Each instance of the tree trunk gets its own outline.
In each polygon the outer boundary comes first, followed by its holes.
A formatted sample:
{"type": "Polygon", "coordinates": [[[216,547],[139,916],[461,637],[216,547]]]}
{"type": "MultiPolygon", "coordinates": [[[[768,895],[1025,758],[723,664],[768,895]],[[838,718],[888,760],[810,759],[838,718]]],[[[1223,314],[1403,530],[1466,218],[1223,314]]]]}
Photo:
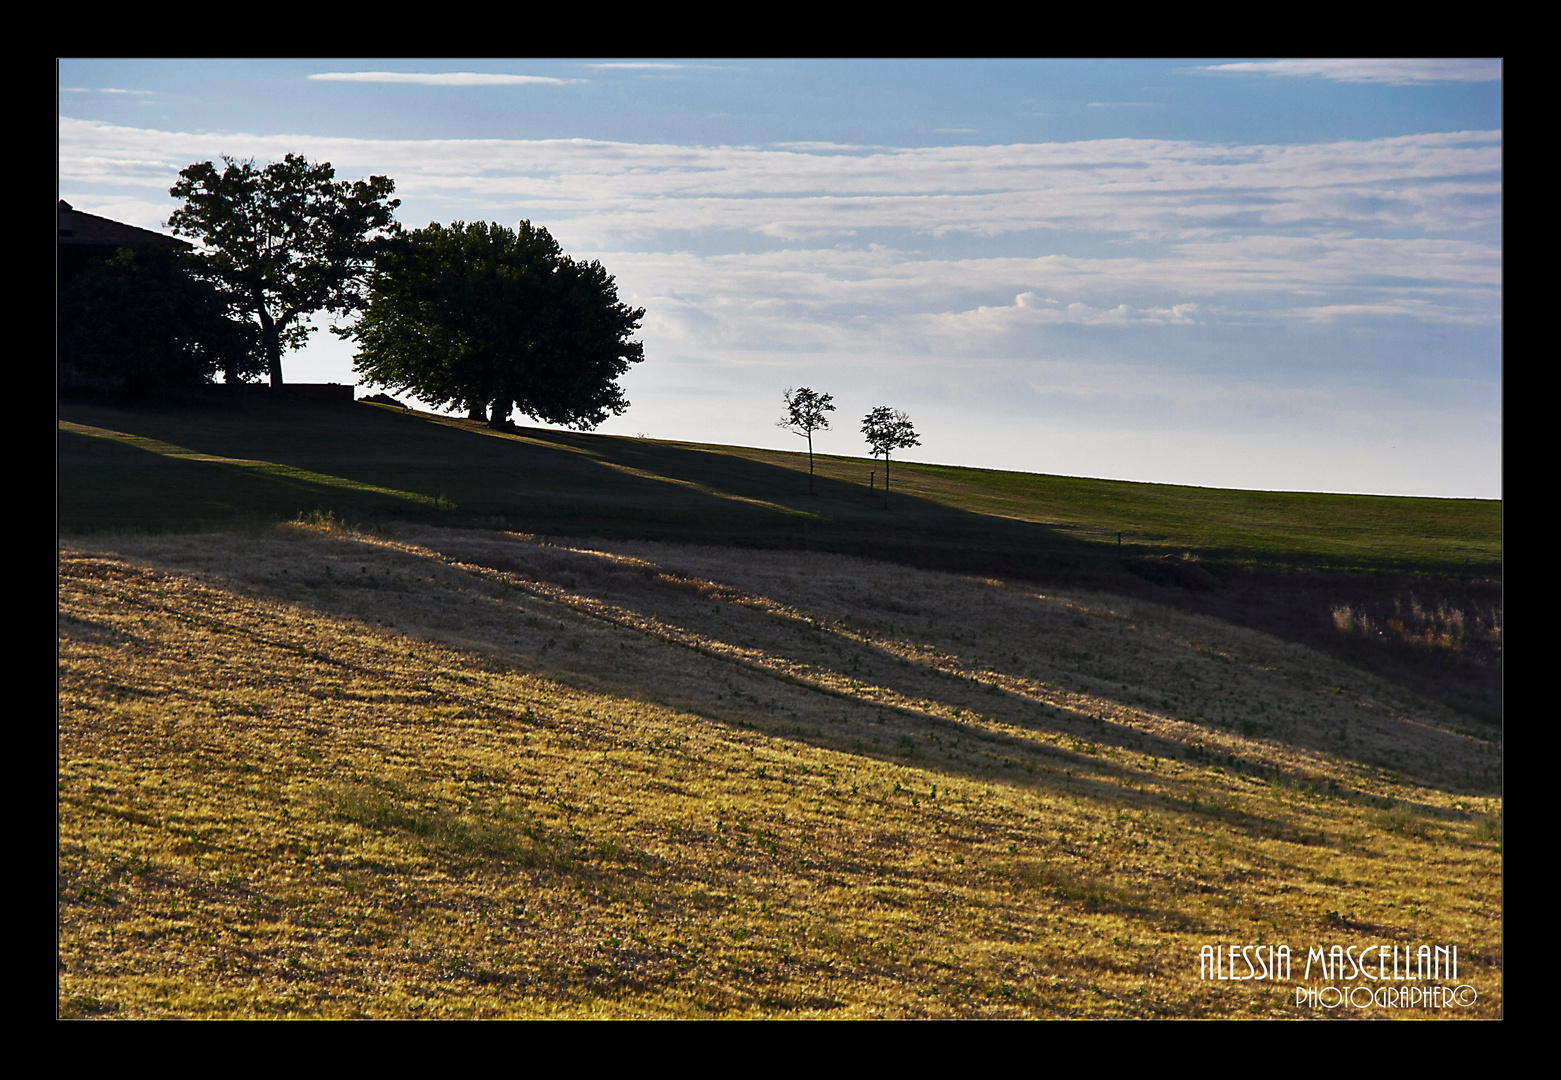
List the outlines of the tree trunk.
{"type": "Polygon", "coordinates": [[[492,407],[492,414],[489,424],[490,428],[498,430],[506,430],[511,426],[510,419],[513,402],[505,396],[495,400],[492,407]]]}
{"type": "Polygon", "coordinates": [[[274,323],[269,314],[262,305],[259,310],[259,316],[262,332],[262,338],[266,354],[271,390],[276,391],[283,387],[283,378],[281,362],[281,348],[279,327],[274,323]]]}
{"type": "Polygon", "coordinates": [[[814,472],[813,451],[811,439],[811,429],[807,434],[810,470],[809,483],[809,490],[810,496],[815,495],[814,484],[814,472]]]}
{"type": "Polygon", "coordinates": [[[472,421],[483,422],[487,419],[485,403],[479,402],[473,402],[468,405],[468,419],[472,421]]]}
{"type": "Polygon", "coordinates": [[[889,455],[887,450],[884,455],[885,471],[884,500],[884,509],[888,511],[889,505],[889,455]]]}

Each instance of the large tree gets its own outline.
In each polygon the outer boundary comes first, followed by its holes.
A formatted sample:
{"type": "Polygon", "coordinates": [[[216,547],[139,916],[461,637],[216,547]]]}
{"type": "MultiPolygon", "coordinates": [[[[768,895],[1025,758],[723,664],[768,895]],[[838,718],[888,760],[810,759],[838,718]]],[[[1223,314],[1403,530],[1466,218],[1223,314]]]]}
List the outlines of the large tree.
{"type": "Polygon", "coordinates": [[[884,488],[884,508],[888,510],[889,490],[889,463],[891,451],[919,445],[919,438],[908,415],[904,412],[884,406],[874,408],[864,419],[861,430],[875,456],[882,455],[885,465],[884,488]]]}
{"type": "Polygon", "coordinates": [[[832,395],[819,393],[807,387],[785,390],[783,397],[785,411],[778,422],[779,426],[807,439],[810,465],[809,488],[810,495],[816,494],[814,487],[814,469],[812,435],[816,431],[828,430],[830,425],[827,413],[834,411],[832,395]]]}
{"type": "Polygon", "coordinates": [[[199,240],[210,265],[233,294],[238,307],[258,325],[272,388],[283,386],[281,359],[284,351],[301,346],[313,329],[306,320],[320,310],[346,315],[362,305],[364,277],[384,239],[394,232],[393,213],[400,201],[390,197],[395,185],[388,177],[372,176],[366,181],[336,181],[333,166],[291,154],[262,168],[251,162],[224,158],[222,171],[209,161],[187,167],[169,193],[184,202],[168,222],[175,233],[199,240]]]}
{"type": "Polygon", "coordinates": [[[62,382],[69,371],[73,380],[107,389],[118,386],[133,396],[191,389],[212,383],[220,371],[229,386],[257,376],[264,370],[257,328],[232,309],[232,295],[205,274],[205,264],[192,254],[158,247],[121,248],[112,259],[86,268],[61,283],[58,306],[59,328],[58,347],[62,382]]]}
{"type": "Polygon", "coordinates": [[[615,281],[599,263],[571,260],[546,230],[523,220],[516,229],[482,222],[430,226],[404,234],[384,249],[372,275],[369,300],[355,326],[340,333],[357,341],[356,369],[367,382],[404,391],[437,408],[455,406],[478,418],[489,405],[493,426],[505,426],[513,408],[539,420],[588,430],[629,407],[617,379],[644,356],[641,343],[630,340],[645,312],[618,301],[615,281]]]}

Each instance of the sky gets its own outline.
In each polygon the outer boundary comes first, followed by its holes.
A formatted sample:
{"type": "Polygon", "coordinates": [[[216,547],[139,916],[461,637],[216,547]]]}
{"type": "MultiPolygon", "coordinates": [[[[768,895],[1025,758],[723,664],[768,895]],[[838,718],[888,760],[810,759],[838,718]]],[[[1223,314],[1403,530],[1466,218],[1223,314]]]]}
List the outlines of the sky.
{"type": "MultiPolygon", "coordinates": [[[[643,309],[644,359],[622,381],[632,407],[600,432],[801,450],[802,440],[777,426],[784,390],[805,385],[834,397],[833,429],[814,436],[818,452],[866,456],[860,418],[880,404],[908,412],[922,441],[905,460],[1203,486],[1499,499],[1502,481],[1502,62],[1495,60],[884,61],[64,60],[58,63],[59,196],[84,211],[164,232],[179,170],[224,156],[266,163],[291,152],[334,164],[338,178],[393,177],[403,226],[483,220],[545,226],[572,257],[602,262],[627,303],[643,309]]],[[[283,360],[288,381],[355,382],[351,344],[329,334],[327,315],[306,347],[283,360]]]]}

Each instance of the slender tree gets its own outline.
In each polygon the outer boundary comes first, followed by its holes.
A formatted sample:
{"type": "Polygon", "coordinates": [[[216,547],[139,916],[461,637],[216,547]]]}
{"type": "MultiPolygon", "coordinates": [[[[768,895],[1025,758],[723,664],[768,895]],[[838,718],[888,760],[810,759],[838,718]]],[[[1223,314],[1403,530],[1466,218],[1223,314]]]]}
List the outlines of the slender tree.
{"type": "Polygon", "coordinates": [[[883,457],[885,466],[884,491],[884,508],[888,510],[889,490],[889,463],[891,451],[919,445],[919,438],[908,415],[902,411],[894,410],[886,406],[875,407],[864,419],[861,430],[873,453],[883,457]]]}
{"type": "Polygon", "coordinates": [[[815,431],[829,430],[830,425],[827,413],[834,411],[831,395],[818,393],[808,387],[789,389],[784,392],[785,411],[777,425],[807,439],[810,471],[809,476],[809,493],[814,496],[814,465],[812,436],[815,431]]]}
{"type": "Polygon", "coordinates": [[[169,217],[174,233],[199,240],[208,264],[234,296],[238,307],[258,325],[272,388],[283,386],[282,352],[302,345],[312,331],[307,318],[322,310],[347,315],[362,306],[364,278],[383,239],[395,231],[392,215],[400,200],[390,198],[395,183],[383,175],[355,182],[336,181],[333,166],[292,155],[263,167],[225,157],[221,172],[211,161],[189,165],[169,192],[184,204],[169,217]]]}

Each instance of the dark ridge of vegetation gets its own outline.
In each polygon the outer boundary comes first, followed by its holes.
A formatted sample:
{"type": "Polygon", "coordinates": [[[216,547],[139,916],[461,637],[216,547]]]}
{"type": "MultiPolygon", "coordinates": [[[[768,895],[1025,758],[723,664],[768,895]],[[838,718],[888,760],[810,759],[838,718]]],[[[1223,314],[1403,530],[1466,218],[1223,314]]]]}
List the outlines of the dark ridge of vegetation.
{"type": "Polygon", "coordinates": [[[58,362],[60,383],[107,390],[133,398],[186,394],[212,384],[220,373],[232,384],[252,378],[264,370],[258,334],[236,314],[231,300],[198,257],[172,248],[120,248],[111,259],[62,268],[58,280],[58,362]]]}

